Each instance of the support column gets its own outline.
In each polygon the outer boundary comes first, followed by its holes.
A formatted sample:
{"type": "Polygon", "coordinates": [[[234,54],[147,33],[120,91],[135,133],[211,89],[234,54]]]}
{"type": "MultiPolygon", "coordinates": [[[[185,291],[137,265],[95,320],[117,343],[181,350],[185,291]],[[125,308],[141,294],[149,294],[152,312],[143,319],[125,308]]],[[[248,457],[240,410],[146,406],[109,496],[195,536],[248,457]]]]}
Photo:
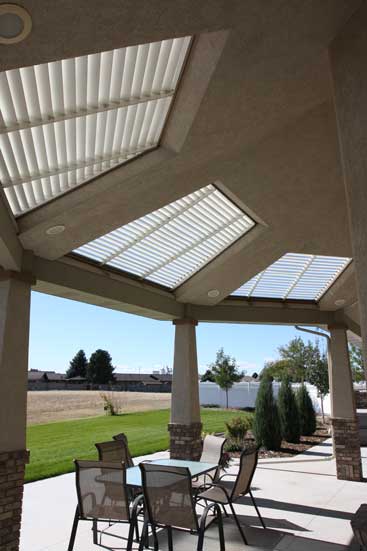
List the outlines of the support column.
{"type": "Polygon", "coordinates": [[[360,7],[347,22],[333,42],[329,51],[334,90],[334,96],[343,169],[347,198],[353,255],[356,275],[364,353],[365,374],[367,374],[367,245],[367,96],[367,73],[366,69],[367,49],[367,3],[363,2],[360,7]]]}
{"type": "Polygon", "coordinates": [[[0,280],[0,550],[5,551],[17,551],[19,547],[20,527],[25,465],[28,461],[28,453],[26,449],[26,416],[29,327],[30,301],[30,282],[14,278],[20,275],[0,280]]]}
{"type": "Polygon", "coordinates": [[[190,319],[178,319],[173,321],[175,328],[174,360],[171,407],[171,420],[168,428],[170,433],[170,458],[198,460],[201,454],[201,436],[202,424],[200,418],[199,387],[196,341],[196,329],[197,321],[190,319]]]}
{"type": "Polygon", "coordinates": [[[331,421],[333,433],[334,452],[336,460],[337,478],[343,480],[362,481],[362,472],[359,431],[356,415],[355,400],[349,356],[346,329],[343,325],[329,326],[330,335],[329,364],[329,374],[331,405],[331,421]]]}

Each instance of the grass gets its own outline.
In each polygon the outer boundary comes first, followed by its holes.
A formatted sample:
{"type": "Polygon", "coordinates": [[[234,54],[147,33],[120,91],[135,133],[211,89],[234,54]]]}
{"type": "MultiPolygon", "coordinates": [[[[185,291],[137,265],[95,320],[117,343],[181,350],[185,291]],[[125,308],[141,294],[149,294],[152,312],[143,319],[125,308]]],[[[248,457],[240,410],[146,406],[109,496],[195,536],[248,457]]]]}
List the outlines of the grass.
{"type": "MultiPolygon", "coordinates": [[[[27,430],[27,446],[31,453],[30,462],[26,470],[26,481],[28,482],[63,474],[74,470],[73,459],[97,459],[97,454],[93,443],[111,440],[112,435],[122,432],[127,434],[132,455],[138,456],[168,449],[168,439],[167,424],[169,420],[169,409],[127,414],[112,417],[108,416],[58,422],[47,424],[30,426],[27,430]]],[[[207,409],[203,408],[202,412],[203,432],[219,432],[225,430],[225,423],[234,417],[252,415],[244,412],[207,409]]]]}

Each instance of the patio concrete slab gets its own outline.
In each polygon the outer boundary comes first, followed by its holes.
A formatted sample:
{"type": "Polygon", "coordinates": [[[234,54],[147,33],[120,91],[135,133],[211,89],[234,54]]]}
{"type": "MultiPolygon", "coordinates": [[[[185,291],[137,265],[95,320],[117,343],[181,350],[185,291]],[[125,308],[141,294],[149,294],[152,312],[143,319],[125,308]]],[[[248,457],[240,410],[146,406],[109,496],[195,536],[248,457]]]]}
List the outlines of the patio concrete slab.
{"type": "MultiPolygon", "coordinates": [[[[305,454],[284,461],[277,459],[260,462],[253,481],[253,492],[268,529],[262,529],[250,500],[245,496],[235,506],[250,542],[249,550],[271,549],[275,551],[339,551],[348,549],[352,539],[350,519],[361,503],[367,502],[366,484],[336,480],[334,460],[330,456],[331,444],[315,447],[313,455],[305,454]],[[314,461],[320,449],[327,450],[328,456],[314,461]]],[[[43,481],[27,484],[25,488],[21,551],[66,551],[76,503],[74,475],[68,474],[43,481]]],[[[92,544],[91,523],[80,522],[74,551],[93,551],[101,548],[92,544]]],[[[227,551],[236,551],[245,547],[233,522],[231,518],[225,520],[224,527],[227,551]]],[[[196,537],[177,532],[174,538],[175,550],[184,551],[196,548],[196,537]]],[[[217,527],[213,525],[208,529],[205,550],[216,551],[219,547],[217,527]]],[[[122,547],[124,543],[109,536],[104,536],[103,543],[107,546],[122,547]]],[[[136,458],[135,462],[147,459],[168,457],[167,451],[146,457],[136,458]]],[[[165,533],[160,534],[160,549],[167,549],[165,533]]],[[[367,448],[362,450],[364,465],[367,469],[367,448]]],[[[126,529],[120,525],[113,528],[120,534],[126,533],[126,529]]],[[[235,473],[237,468],[235,460],[227,472],[235,473]]]]}

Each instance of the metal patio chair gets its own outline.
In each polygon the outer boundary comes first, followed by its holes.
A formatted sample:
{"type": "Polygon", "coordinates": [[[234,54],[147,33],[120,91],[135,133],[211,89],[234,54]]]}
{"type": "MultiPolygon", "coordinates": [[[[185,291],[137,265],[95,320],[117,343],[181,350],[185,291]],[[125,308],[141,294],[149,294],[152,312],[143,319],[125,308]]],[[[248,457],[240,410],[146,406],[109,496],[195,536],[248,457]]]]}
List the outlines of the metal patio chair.
{"type": "Polygon", "coordinates": [[[123,462],[127,468],[133,466],[134,466],[131,457],[128,447],[126,436],[125,439],[120,438],[116,438],[110,441],[103,442],[94,444],[98,451],[99,460],[102,461],[115,462],[119,463],[123,462]]]}
{"type": "Polygon", "coordinates": [[[126,460],[125,461],[126,467],[133,467],[134,465],[132,457],[129,449],[127,436],[123,433],[119,433],[119,434],[112,436],[113,440],[117,441],[121,441],[124,443],[126,451],[125,452],[126,456],[126,460]]]}
{"type": "Polygon", "coordinates": [[[105,521],[109,523],[124,523],[130,525],[127,538],[108,533],[108,535],[127,540],[126,550],[131,551],[135,529],[138,540],[138,515],[141,511],[143,506],[143,499],[142,495],[136,498],[133,504],[129,502],[126,484],[126,473],[125,466],[121,464],[97,461],[84,461],[75,460],[76,476],[76,486],[78,503],[76,509],[68,547],[68,551],[73,551],[79,521],[93,521],[93,543],[101,545],[101,539],[104,532],[98,530],[97,521],[105,521]],[[98,543],[98,534],[100,534],[100,540],[98,543]]]}
{"type": "Polygon", "coordinates": [[[204,438],[202,454],[201,453],[200,462],[211,463],[217,465],[217,467],[205,474],[195,478],[192,480],[192,484],[194,491],[199,488],[209,480],[213,482],[219,478],[221,467],[221,461],[225,444],[228,439],[212,435],[208,435],[204,438]]]}
{"type": "Polygon", "coordinates": [[[156,529],[163,528],[167,530],[169,551],[173,551],[173,542],[172,533],[173,529],[198,535],[197,551],[202,551],[205,531],[210,526],[206,522],[208,513],[212,510],[218,523],[220,550],[225,551],[222,515],[220,506],[215,503],[207,504],[199,522],[195,508],[196,503],[193,497],[190,470],[184,467],[172,467],[159,465],[151,463],[140,463],[145,504],[145,516],[140,543],[139,551],[142,551],[146,542],[148,527],[151,527],[154,540],[154,550],[158,551],[158,543],[156,529]]]}
{"type": "Polygon", "coordinates": [[[263,527],[265,530],[265,524],[262,518],[251,491],[251,482],[256,469],[258,458],[258,449],[254,447],[245,450],[241,453],[239,470],[237,474],[224,474],[217,482],[203,485],[202,490],[197,493],[197,499],[206,502],[216,503],[225,509],[226,504],[229,506],[244,543],[247,545],[247,540],[233,506],[234,502],[247,494],[249,494],[258,516],[263,527]],[[232,476],[236,477],[235,481],[224,481],[222,477],[232,476]]]}

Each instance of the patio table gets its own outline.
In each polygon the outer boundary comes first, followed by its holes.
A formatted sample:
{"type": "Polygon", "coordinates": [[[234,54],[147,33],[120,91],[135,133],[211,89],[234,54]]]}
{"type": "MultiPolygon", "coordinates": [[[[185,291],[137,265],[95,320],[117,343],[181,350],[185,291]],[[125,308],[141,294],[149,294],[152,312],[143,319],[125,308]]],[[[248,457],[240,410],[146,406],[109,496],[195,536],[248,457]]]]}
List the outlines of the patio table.
{"type": "MultiPolygon", "coordinates": [[[[148,462],[153,464],[171,467],[183,467],[187,468],[190,472],[192,478],[202,475],[211,471],[217,468],[216,464],[194,461],[179,460],[173,459],[161,459],[157,460],[153,460],[148,462]]],[[[141,476],[141,472],[139,466],[135,466],[126,469],[126,482],[127,486],[140,487],[142,486],[141,476]]]]}

